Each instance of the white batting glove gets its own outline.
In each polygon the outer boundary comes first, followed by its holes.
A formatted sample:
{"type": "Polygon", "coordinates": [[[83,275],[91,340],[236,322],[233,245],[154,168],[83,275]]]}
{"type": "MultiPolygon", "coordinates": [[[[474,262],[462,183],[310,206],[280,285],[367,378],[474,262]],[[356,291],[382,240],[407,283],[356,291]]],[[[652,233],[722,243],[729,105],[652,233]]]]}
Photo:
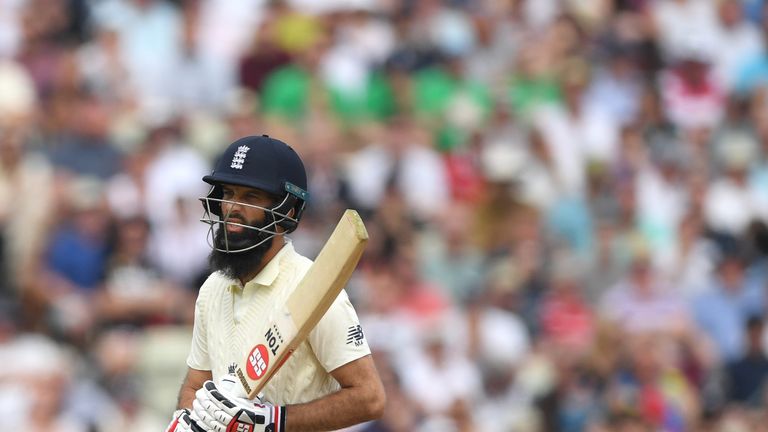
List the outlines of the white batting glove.
{"type": "Polygon", "coordinates": [[[260,401],[254,402],[247,399],[233,396],[223,390],[218,389],[214,383],[209,380],[204,383],[203,387],[196,392],[196,398],[193,402],[193,411],[190,418],[208,430],[215,432],[283,432],[285,425],[285,407],[271,405],[260,401]]]}
{"type": "Polygon", "coordinates": [[[208,432],[203,428],[197,422],[190,417],[190,411],[186,409],[181,409],[174,412],[173,418],[165,432],[208,432]]]}

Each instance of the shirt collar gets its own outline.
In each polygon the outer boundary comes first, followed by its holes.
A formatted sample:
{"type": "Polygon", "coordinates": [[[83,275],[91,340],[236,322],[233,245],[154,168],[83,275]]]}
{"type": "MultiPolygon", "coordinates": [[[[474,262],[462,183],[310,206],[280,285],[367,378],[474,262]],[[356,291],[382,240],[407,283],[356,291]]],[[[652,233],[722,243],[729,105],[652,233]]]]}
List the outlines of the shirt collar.
{"type": "Polygon", "coordinates": [[[285,255],[293,250],[292,244],[288,239],[280,250],[255,277],[246,283],[246,286],[254,284],[264,286],[269,286],[273,284],[279,273],[280,269],[280,261],[285,255]]]}

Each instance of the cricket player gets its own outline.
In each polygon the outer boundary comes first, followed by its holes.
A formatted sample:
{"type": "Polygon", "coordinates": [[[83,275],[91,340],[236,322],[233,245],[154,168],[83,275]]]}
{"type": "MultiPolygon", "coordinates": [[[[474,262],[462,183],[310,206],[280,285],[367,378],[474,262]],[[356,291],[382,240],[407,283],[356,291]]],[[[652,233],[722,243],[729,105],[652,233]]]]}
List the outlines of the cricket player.
{"type": "Polygon", "coordinates": [[[315,328],[270,381],[256,400],[248,400],[242,386],[231,374],[249,343],[249,336],[265,327],[270,310],[285,301],[313,262],[297,253],[285,235],[296,229],[308,199],[306,171],[301,160],[294,150],[282,141],[264,135],[244,137],[231,144],[219,159],[212,174],[202,178],[213,187],[202,200],[205,208],[203,222],[210,224],[209,241],[213,249],[209,259],[213,272],[201,287],[196,303],[192,345],[187,361],[188,370],[180,390],[177,409],[167,432],[190,431],[322,431],[339,429],[380,417],[385,403],[385,393],[355,311],[343,290],[315,328]]]}

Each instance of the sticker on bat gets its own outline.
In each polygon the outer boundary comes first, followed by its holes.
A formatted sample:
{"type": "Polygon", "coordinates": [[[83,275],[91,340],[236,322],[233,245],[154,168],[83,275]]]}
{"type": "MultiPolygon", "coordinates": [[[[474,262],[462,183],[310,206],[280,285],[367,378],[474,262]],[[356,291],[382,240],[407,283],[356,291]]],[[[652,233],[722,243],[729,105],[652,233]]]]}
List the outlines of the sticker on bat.
{"type": "Polygon", "coordinates": [[[253,348],[248,356],[246,370],[249,377],[254,380],[261,378],[266,372],[269,362],[269,355],[266,345],[260,344],[253,348]]]}
{"type": "Polygon", "coordinates": [[[284,340],[281,334],[280,330],[276,324],[272,324],[265,334],[265,338],[273,355],[276,356],[278,351],[284,340]]]}

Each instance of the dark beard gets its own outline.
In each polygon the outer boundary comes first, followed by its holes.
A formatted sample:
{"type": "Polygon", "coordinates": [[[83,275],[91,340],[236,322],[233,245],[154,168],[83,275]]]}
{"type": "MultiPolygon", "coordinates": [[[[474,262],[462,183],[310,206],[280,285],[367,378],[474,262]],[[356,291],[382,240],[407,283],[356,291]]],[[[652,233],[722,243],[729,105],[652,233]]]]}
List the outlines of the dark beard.
{"type": "MultiPolygon", "coordinates": [[[[264,256],[271,246],[273,240],[268,240],[252,249],[241,252],[232,252],[228,253],[213,249],[208,259],[211,271],[220,271],[229,278],[241,280],[250,274],[259,267],[264,256]]],[[[258,231],[247,229],[240,233],[227,233],[227,238],[230,250],[244,248],[262,241],[268,234],[264,234],[258,231]]],[[[216,233],[214,237],[214,244],[217,248],[224,249],[226,248],[224,237],[225,230],[223,226],[216,233]]]]}

